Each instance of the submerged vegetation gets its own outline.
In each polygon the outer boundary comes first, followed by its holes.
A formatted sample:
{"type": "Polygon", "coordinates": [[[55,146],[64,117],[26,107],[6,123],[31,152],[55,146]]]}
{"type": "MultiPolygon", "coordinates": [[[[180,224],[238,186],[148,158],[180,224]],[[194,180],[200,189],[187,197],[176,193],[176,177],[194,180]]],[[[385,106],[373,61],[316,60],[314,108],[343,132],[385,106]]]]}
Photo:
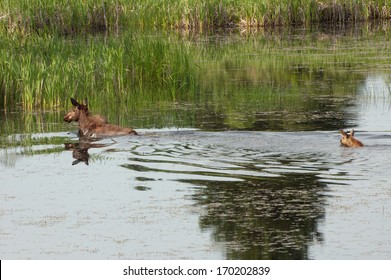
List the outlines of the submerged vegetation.
{"type": "Polygon", "coordinates": [[[51,0],[47,1],[35,0],[5,0],[0,3],[0,12],[1,26],[9,32],[18,32],[26,34],[33,32],[56,32],[62,34],[75,34],[105,31],[118,32],[122,29],[132,28],[145,29],[155,28],[160,29],[180,29],[198,31],[214,30],[222,28],[256,28],[274,26],[284,26],[297,25],[306,26],[316,23],[338,23],[357,22],[378,19],[391,19],[391,0],[385,0],[285,0],[277,1],[263,0],[259,1],[251,0],[211,0],[207,1],[185,0],[135,0],[131,1],[119,0],[104,0],[100,1],[90,0],[79,1],[73,0],[51,0]]]}

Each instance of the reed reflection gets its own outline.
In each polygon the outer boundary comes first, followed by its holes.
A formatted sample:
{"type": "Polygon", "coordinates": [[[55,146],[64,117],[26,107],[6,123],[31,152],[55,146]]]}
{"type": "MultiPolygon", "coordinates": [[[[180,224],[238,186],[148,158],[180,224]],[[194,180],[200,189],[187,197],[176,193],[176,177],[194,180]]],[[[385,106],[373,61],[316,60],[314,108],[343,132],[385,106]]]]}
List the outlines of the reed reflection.
{"type": "Polygon", "coordinates": [[[191,182],[200,186],[194,195],[197,205],[201,205],[206,211],[200,218],[200,225],[202,229],[212,229],[215,241],[226,243],[226,259],[308,259],[308,249],[312,242],[323,242],[323,235],[318,229],[319,223],[324,219],[325,211],[325,197],[323,193],[327,185],[318,181],[315,174],[287,174],[279,178],[250,179],[240,182],[207,181],[191,182]]]}

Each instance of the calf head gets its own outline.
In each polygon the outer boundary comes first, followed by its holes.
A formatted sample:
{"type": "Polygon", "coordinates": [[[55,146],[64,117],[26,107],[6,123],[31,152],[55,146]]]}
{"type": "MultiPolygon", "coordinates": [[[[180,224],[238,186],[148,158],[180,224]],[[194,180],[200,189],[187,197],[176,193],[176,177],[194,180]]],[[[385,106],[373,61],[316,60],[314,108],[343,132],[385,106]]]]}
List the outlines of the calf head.
{"type": "Polygon", "coordinates": [[[71,98],[71,103],[73,104],[74,108],[67,113],[64,117],[63,119],[64,121],[69,123],[73,121],[76,122],[78,122],[82,111],[85,112],[86,115],[88,115],[88,109],[87,105],[81,104],[77,101],[75,99],[71,98]]]}
{"type": "Polygon", "coordinates": [[[63,119],[64,121],[69,123],[73,121],[76,122],[78,122],[80,114],[80,113],[79,109],[75,108],[74,108],[68,112],[64,117],[63,119]]]}
{"type": "Polygon", "coordinates": [[[364,146],[363,143],[355,138],[354,137],[354,130],[353,130],[349,132],[345,132],[344,130],[340,130],[340,132],[342,135],[342,137],[340,141],[341,145],[345,146],[346,147],[362,147],[364,146]]]}

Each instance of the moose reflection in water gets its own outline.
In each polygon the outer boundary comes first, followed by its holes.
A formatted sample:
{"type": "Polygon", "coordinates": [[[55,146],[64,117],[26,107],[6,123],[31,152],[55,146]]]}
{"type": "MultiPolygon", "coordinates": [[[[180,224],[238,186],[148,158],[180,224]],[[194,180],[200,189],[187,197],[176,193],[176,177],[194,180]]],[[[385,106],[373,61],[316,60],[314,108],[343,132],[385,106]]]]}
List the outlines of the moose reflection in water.
{"type": "Polygon", "coordinates": [[[88,139],[84,137],[79,137],[79,142],[73,143],[64,143],[65,149],[66,150],[72,151],[72,155],[75,160],[73,161],[72,165],[75,165],[81,162],[83,162],[87,165],[89,165],[89,160],[90,156],[88,152],[89,148],[101,148],[109,146],[111,144],[104,144],[94,143],[88,139]]]}

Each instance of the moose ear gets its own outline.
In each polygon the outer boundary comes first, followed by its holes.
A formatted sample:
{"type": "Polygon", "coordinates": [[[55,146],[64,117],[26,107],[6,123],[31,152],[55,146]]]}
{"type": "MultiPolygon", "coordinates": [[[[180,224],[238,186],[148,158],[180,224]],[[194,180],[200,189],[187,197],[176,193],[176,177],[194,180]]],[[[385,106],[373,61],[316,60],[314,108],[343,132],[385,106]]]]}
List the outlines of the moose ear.
{"type": "Polygon", "coordinates": [[[347,137],[348,135],[345,131],[341,129],[340,132],[343,136],[347,137]]]}
{"type": "Polygon", "coordinates": [[[72,105],[76,107],[80,105],[75,99],[71,98],[70,97],[72,105]]]}
{"type": "Polygon", "coordinates": [[[355,132],[353,128],[350,133],[351,137],[352,135],[353,137],[355,132]]]}

